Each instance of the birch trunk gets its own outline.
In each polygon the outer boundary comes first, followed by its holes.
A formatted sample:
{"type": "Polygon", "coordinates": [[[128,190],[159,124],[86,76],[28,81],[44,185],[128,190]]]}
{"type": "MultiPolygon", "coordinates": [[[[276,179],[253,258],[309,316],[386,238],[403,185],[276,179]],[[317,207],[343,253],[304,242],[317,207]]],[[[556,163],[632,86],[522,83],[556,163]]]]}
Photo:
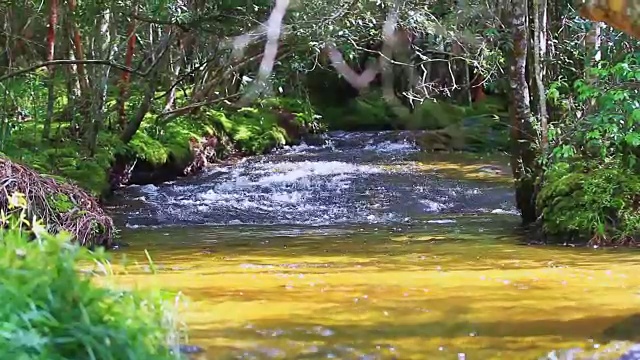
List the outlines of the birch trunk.
{"type": "MultiPolygon", "coordinates": [[[[88,147],[92,155],[95,153],[97,146],[97,137],[106,117],[105,108],[109,76],[111,67],[106,66],[94,68],[95,89],[92,98],[92,115],[89,121],[89,128],[87,132],[88,147]]],[[[110,27],[112,15],[111,9],[107,7],[101,13],[98,19],[98,27],[96,35],[93,40],[93,49],[98,58],[107,59],[112,57],[111,31],[110,27]]]]}
{"type": "Polygon", "coordinates": [[[509,57],[509,77],[511,102],[510,111],[512,124],[511,135],[512,146],[511,165],[516,187],[516,204],[521,213],[523,226],[536,221],[534,177],[535,173],[535,154],[532,147],[534,142],[529,88],[526,74],[528,49],[527,6],[527,0],[515,0],[511,2],[511,12],[508,25],[511,30],[513,42],[513,49],[509,57]]]}
{"type": "MultiPolygon", "coordinates": [[[[48,68],[49,76],[47,83],[48,90],[47,111],[42,135],[44,139],[49,139],[51,130],[51,125],[54,113],[55,97],[55,84],[56,66],[51,66],[48,68]]],[[[55,56],[56,30],[58,19],[58,0],[49,0],[49,15],[47,41],[47,53],[46,60],[50,61],[54,60],[55,56]]]]}

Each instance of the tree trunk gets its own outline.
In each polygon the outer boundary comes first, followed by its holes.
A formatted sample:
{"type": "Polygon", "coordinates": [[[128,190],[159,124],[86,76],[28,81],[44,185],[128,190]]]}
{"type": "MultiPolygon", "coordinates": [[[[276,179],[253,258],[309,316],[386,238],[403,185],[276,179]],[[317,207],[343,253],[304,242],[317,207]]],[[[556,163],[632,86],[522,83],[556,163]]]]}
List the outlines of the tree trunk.
{"type": "Polygon", "coordinates": [[[534,32],[533,47],[532,51],[533,55],[533,70],[535,81],[535,93],[537,109],[537,116],[540,126],[540,148],[541,154],[545,155],[548,145],[548,122],[546,102],[545,86],[543,78],[545,73],[545,68],[542,62],[546,52],[546,22],[547,0],[533,0],[533,6],[534,12],[533,16],[534,22],[534,32]]]}
{"type": "MultiPolygon", "coordinates": [[[[126,102],[128,97],[128,93],[130,77],[130,73],[126,71],[122,71],[119,87],[120,94],[118,100],[118,125],[120,130],[124,129],[126,125],[126,102]]],[[[132,17],[127,32],[127,46],[125,58],[125,66],[131,68],[133,60],[133,55],[135,50],[136,38],[135,30],[136,28],[136,20],[132,17]]],[[[137,13],[136,9],[134,9],[134,17],[137,13]]]]}
{"type": "Polygon", "coordinates": [[[510,111],[512,124],[511,135],[512,148],[511,165],[516,187],[516,204],[521,213],[523,225],[528,225],[536,220],[535,198],[535,153],[533,149],[534,136],[534,129],[531,123],[532,119],[529,89],[526,75],[528,46],[527,11],[527,1],[523,0],[511,1],[510,25],[513,42],[513,49],[509,57],[510,111]]]}
{"type": "MultiPolygon", "coordinates": [[[[48,69],[49,75],[48,73],[49,78],[47,82],[48,91],[47,112],[44,124],[43,133],[42,135],[43,139],[49,139],[51,130],[51,125],[54,113],[55,97],[55,77],[56,67],[51,65],[48,69]]],[[[58,20],[58,0],[50,0],[49,5],[49,17],[47,41],[47,53],[46,60],[50,61],[54,60],[55,54],[55,44],[56,36],[55,31],[58,20]]]]}
{"type": "Polygon", "coordinates": [[[135,115],[122,131],[121,138],[122,142],[126,144],[130,141],[139,129],[145,117],[153,105],[154,96],[159,83],[159,75],[162,71],[166,70],[164,65],[173,35],[170,28],[167,28],[164,38],[160,40],[157,48],[152,55],[155,66],[152,70],[149,76],[147,88],[143,99],[135,115]]]}
{"type": "MultiPolygon", "coordinates": [[[[69,0],[68,4],[70,16],[69,16],[71,20],[69,21],[72,33],[73,33],[74,55],[77,60],[85,60],[84,51],[82,40],[82,37],[75,20],[76,0],[69,0]]],[[[77,71],[80,88],[83,95],[87,95],[89,88],[89,83],[85,69],[84,64],[77,64],[77,71]]]]}
{"type": "MultiPolygon", "coordinates": [[[[598,22],[592,22],[591,27],[587,33],[585,37],[585,52],[587,56],[585,60],[585,68],[587,69],[591,67],[597,66],[602,59],[601,42],[601,33],[602,23],[598,22]]],[[[589,79],[594,78],[589,72],[588,69],[585,78],[589,79]]]]}
{"type": "MultiPolygon", "coordinates": [[[[95,67],[94,72],[96,82],[94,92],[92,98],[92,115],[89,121],[89,127],[87,133],[87,142],[91,155],[95,154],[99,132],[102,127],[106,115],[105,110],[105,106],[107,98],[108,83],[111,67],[105,67],[101,68],[95,67]]],[[[98,27],[94,39],[97,48],[93,50],[101,59],[108,59],[112,57],[111,31],[110,27],[112,18],[112,13],[110,8],[105,8],[99,16],[97,23],[98,27]]]]}
{"type": "Polygon", "coordinates": [[[169,53],[170,59],[170,64],[172,68],[171,87],[163,112],[167,112],[173,109],[174,104],[176,95],[177,87],[176,81],[178,81],[183,61],[185,57],[184,48],[185,35],[183,34],[178,40],[178,49],[175,55],[177,59],[173,59],[172,54],[173,53],[169,53]]]}

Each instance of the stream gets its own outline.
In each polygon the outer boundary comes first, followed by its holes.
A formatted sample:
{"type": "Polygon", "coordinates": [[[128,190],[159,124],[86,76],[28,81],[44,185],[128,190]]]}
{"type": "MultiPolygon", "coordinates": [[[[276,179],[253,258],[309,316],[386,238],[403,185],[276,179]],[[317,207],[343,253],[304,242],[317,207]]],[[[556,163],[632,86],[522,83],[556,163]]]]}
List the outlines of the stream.
{"type": "Polygon", "coordinates": [[[627,250],[542,246],[527,246],[517,231],[519,216],[515,209],[507,158],[448,154],[421,154],[404,132],[327,133],[315,146],[303,144],[211,169],[201,175],[159,185],[132,186],[122,190],[116,203],[110,209],[121,228],[121,239],[131,245],[116,252],[116,259],[127,257],[127,270],[114,278],[122,286],[156,286],[184,293],[190,301],[183,313],[189,328],[190,342],[206,348],[206,359],[537,359],[554,349],[595,348],[610,340],[638,340],[640,320],[632,321],[640,306],[640,253],[627,250]],[[158,271],[152,276],[143,250],[148,250],[158,271]]]}

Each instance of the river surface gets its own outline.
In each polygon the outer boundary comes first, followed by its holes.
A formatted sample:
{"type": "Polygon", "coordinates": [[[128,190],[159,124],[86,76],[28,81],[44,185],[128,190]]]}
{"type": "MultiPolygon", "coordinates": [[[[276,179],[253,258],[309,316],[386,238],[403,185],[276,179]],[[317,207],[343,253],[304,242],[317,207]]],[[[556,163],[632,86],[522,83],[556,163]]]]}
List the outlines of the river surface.
{"type": "Polygon", "coordinates": [[[320,146],[296,146],[209,170],[203,175],[166,184],[126,188],[113,212],[122,229],[122,240],[131,245],[115,253],[128,259],[127,273],[115,277],[120,286],[156,286],[183,292],[190,300],[184,316],[190,330],[190,342],[207,348],[207,359],[536,359],[554,349],[595,346],[612,338],[637,340],[640,324],[633,316],[640,308],[640,254],[630,251],[561,247],[527,246],[516,231],[519,220],[514,206],[505,157],[480,158],[461,155],[423,155],[399,133],[331,133],[320,146]],[[148,250],[159,272],[151,276],[143,250],[148,250]]]}

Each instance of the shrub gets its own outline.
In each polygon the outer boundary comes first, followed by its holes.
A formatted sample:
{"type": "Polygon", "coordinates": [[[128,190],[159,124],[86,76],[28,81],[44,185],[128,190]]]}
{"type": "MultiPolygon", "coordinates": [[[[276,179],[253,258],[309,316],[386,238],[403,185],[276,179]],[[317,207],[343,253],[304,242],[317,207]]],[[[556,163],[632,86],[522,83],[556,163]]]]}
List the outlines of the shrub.
{"type": "Polygon", "coordinates": [[[640,57],[635,53],[616,63],[601,63],[589,70],[590,78],[570,83],[562,79],[553,83],[549,90],[549,98],[557,112],[562,113],[562,119],[549,125],[550,152],[545,158],[545,182],[537,200],[537,205],[542,214],[542,224],[545,232],[554,235],[570,235],[587,238],[594,245],[634,243],[640,233],[640,168],[640,104],[637,100],[640,90],[635,86],[629,86],[640,78],[640,57]]]}
{"type": "Polygon", "coordinates": [[[555,165],[547,171],[545,183],[537,199],[537,206],[541,210],[545,233],[553,235],[572,235],[576,237],[588,239],[592,245],[607,245],[615,242],[620,243],[632,241],[640,229],[640,214],[638,210],[638,195],[640,191],[640,177],[618,164],[611,164],[607,167],[591,168],[579,162],[572,165],[562,162],[555,165]]]}
{"type": "MultiPolygon", "coordinates": [[[[10,217],[2,216],[3,229],[0,233],[0,276],[3,280],[0,286],[0,296],[2,300],[0,307],[0,353],[4,358],[17,359],[111,359],[115,360],[176,359],[179,355],[171,349],[176,347],[179,333],[174,317],[174,312],[167,298],[158,292],[120,291],[95,285],[88,274],[79,272],[77,268],[80,262],[94,262],[106,270],[107,259],[103,251],[93,252],[70,242],[70,236],[62,233],[55,236],[48,234],[38,221],[28,224],[26,217],[26,208],[21,201],[13,201],[11,207],[23,209],[18,215],[10,217]],[[24,225],[30,226],[31,232],[24,231],[24,225]]],[[[20,199],[20,195],[13,195],[12,199],[20,199]]]]}

